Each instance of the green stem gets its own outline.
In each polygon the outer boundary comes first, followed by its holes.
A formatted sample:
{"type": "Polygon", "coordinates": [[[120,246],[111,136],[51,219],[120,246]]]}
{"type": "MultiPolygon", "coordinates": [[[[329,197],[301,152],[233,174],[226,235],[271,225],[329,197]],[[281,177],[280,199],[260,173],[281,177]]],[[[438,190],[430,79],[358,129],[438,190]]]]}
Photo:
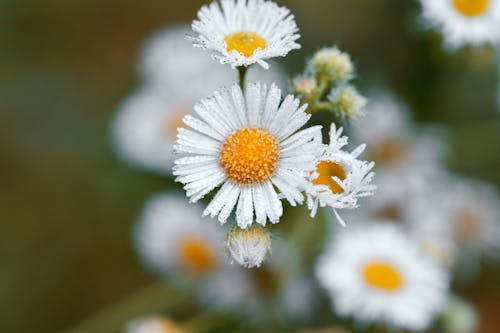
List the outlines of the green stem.
{"type": "Polygon", "coordinates": [[[171,309],[175,309],[177,305],[187,299],[188,295],[179,292],[166,286],[164,281],[162,281],[139,291],[128,297],[119,303],[108,308],[82,323],[64,332],[67,333],[108,333],[121,332],[128,321],[137,317],[162,313],[171,309]]]}
{"type": "Polygon", "coordinates": [[[246,66],[240,66],[239,68],[238,66],[239,76],[239,84],[243,92],[245,89],[245,82],[246,76],[248,69],[248,67],[246,66]]]}

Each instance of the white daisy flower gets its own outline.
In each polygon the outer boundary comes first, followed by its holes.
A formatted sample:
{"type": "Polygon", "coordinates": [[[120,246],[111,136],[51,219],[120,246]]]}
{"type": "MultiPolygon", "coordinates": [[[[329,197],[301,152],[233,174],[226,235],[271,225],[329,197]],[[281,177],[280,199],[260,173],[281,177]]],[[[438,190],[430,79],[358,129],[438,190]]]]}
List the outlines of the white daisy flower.
{"type": "Polygon", "coordinates": [[[180,128],[175,149],[178,153],[188,155],[175,161],[174,174],[179,182],[183,183],[191,202],[196,202],[218,187],[222,186],[205,210],[203,215],[218,216],[220,223],[225,223],[236,205],[236,219],[238,226],[244,229],[250,226],[254,221],[264,226],[268,218],[273,223],[278,223],[283,211],[282,204],[276,189],[293,205],[303,202],[303,196],[300,191],[305,185],[304,173],[314,169],[314,163],[318,150],[318,145],[314,138],[319,136],[321,127],[317,126],[296,132],[311,118],[305,112],[307,105],[299,106],[300,101],[290,94],[281,103],[281,91],[274,85],[268,90],[266,85],[258,84],[248,84],[245,96],[240,87],[236,84],[203,100],[195,106],[195,111],[200,118],[186,116],[183,122],[194,130],[180,128]]]}
{"type": "Polygon", "coordinates": [[[270,67],[265,60],[270,58],[287,55],[289,51],[301,48],[295,41],[300,37],[296,32],[298,31],[294,17],[289,10],[270,1],[260,0],[221,0],[220,2],[214,1],[210,5],[202,7],[198,13],[198,19],[193,22],[192,29],[198,35],[192,38],[194,46],[213,51],[213,57],[223,64],[229,64],[233,67],[248,66],[257,63],[266,68],[270,67]]]}
{"type": "Polygon", "coordinates": [[[412,243],[396,225],[373,222],[360,228],[340,229],[333,238],[328,249],[321,256],[316,267],[316,274],[321,285],[329,292],[335,312],[343,316],[351,316],[360,322],[384,324],[393,327],[419,331],[426,329],[446,304],[449,280],[446,271],[431,259],[421,253],[419,248],[412,243]]]}
{"type": "MultiPolygon", "coordinates": [[[[163,29],[153,35],[145,44],[140,53],[138,68],[139,75],[149,88],[159,89],[162,94],[167,93],[171,96],[189,101],[190,110],[196,102],[222,86],[238,81],[238,72],[226,66],[214,66],[212,61],[204,52],[193,48],[191,43],[185,39],[191,30],[188,25],[180,25],[163,29]],[[179,82],[189,82],[190,89],[183,89],[179,86],[179,82]],[[210,78],[210,80],[200,80],[200,78],[210,78]]],[[[250,69],[247,75],[247,80],[264,82],[270,84],[274,82],[282,89],[287,88],[288,82],[285,73],[278,64],[273,63],[272,70],[265,70],[259,67],[250,69]]]]}
{"type": "Polygon", "coordinates": [[[375,175],[371,171],[374,165],[373,161],[370,163],[358,159],[359,155],[364,151],[365,145],[360,146],[350,153],[341,149],[348,143],[347,137],[342,135],[343,128],[337,129],[333,122],[330,129],[330,144],[325,146],[323,154],[319,157],[315,171],[309,174],[309,179],[310,183],[306,190],[308,207],[311,211],[311,217],[315,217],[318,207],[330,206],[333,209],[340,223],[344,225],[344,223],[337,213],[335,209],[353,209],[358,207],[358,199],[364,197],[372,195],[376,187],[370,183],[375,175]]]}
{"type": "Polygon", "coordinates": [[[152,270],[164,276],[179,275],[205,276],[214,272],[224,260],[224,251],[222,246],[225,232],[220,228],[202,219],[202,207],[189,205],[181,195],[165,193],[152,197],[146,204],[134,230],[134,239],[137,251],[144,264],[152,270]]]}
{"type": "Polygon", "coordinates": [[[439,29],[442,32],[446,46],[451,49],[455,49],[465,45],[480,46],[486,44],[494,44],[500,42],[500,0],[420,0],[423,10],[422,17],[428,26],[439,29]]]}

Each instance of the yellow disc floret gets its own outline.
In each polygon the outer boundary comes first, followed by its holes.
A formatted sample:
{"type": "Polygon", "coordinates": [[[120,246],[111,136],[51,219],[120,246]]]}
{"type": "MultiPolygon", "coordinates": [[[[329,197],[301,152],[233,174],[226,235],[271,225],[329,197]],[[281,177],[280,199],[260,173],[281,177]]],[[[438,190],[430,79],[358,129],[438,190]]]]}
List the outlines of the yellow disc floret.
{"type": "Polygon", "coordinates": [[[228,52],[235,50],[243,55],[248,58],[252,56],[256,50],[260,48],[262,50],[266,48],[266,41],[262,37],[255,33],[251,32],[244,32],[239,32],[233,33],[225,37],[226,47],[228,52]]]}
{"type": "Polygon", "coordinates": [[[332,193],[336,194],[340,194],[344,192],[344,190],[332,177],[336,176],[341,180],[346,180],[346,174],[344,169],[342,165],[338,163],[330,161],[321,161],[317,166],[317,170],[316,170],[319,176],[311,182],[315,185],[324,185],[328,186],[332,193]]]}
{"type": "Polygon", "coordinates": [[[403,282],[403,278],[397,268],[389,263],[385,262],[370,262],[364,266],[362,271],[363,277],[365,281],[369,286],[386,291],[395,291],[401,288],[403,282]]]}
{"type": "Polygon", "coordinates": [[[266,181],[273,175],[278,163],[280,153],[278,140],[273,135],[262,129],[254,127],[246,127],[235,132],[226,139],[221,149],[219,162],[228,177],[237,184],[249,185],[266,181]]]}
{"type": "Polygon", "coordinates": [[[457,11],[466,16],[472,17],[480,15],[484,13],[487,9],[491,0],[452,0],[453,4],[457,11]]]}
{"type": "Polygon", "coordinates": [[[218,265],[214,251],[205,240],[196,236],[189,236],[179,241],[179,258],[181,266],[192,273],[201,274],[210,272],[218,265]]]}

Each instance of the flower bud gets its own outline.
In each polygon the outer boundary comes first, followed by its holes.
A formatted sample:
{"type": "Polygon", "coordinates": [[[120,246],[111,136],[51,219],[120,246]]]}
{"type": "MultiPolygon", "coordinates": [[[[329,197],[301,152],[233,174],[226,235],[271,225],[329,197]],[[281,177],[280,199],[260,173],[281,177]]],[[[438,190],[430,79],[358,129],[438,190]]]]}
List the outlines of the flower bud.
{"type": "Polygon", "coordinates": [[[312,70],[321,77],[326,75],[332,83],[346,82],[353,77],[354,67],[349,54],[341,51],[336,47],[331,47],[329,48],[324,48],[316,53],[311,61],[312,70]]]}
{"type": "Polygon", "coordinates": [[[253,225],[246,229],[242,229],[238,227],[234,227],[228,234],[226,240],[226,247],[232,258],[235,261],[243,267],[250,268],[260,267],[268,254],[271,250],[271,238],[269,233],[262,227],[257,225],[253,225]]]}
{"type": "Polygon", "coordinates": [[[356,89],[352,86],[344,86],[333,90],[328,97],[331,102],[335,105],[333,112],[340,118],[349,120],[359,118],[363,113],[363,109],[366,105],[367,102],[365,98],[358,93],[356,89]]]}

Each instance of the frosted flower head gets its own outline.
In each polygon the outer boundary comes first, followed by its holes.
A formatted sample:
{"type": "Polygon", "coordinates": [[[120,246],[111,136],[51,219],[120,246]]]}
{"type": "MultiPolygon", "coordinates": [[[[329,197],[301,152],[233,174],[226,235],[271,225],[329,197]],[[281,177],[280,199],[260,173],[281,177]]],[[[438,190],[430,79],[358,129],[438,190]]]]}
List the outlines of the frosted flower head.
{"type": "Polygon", "coordinates": [[[333,89],[328,96],[329,101],[335,104],[333,111],[336,117],[342,120],[348,120],[357,119],[364,115],[364,109],[367,103],[366,99],[358,92],[354,86],[348,85],[333,89]]]}
{"type": "Polygon", "coordinates": [[[305,113],[307,105],[299,107],[299,100],[290,95],[281,102],[281,92],[274,84],[268,89],[266,85],[258,83],[248,85],[244,95],[239,85],[235,85],[201,101],[194,108],[199,118],[187,115],[183,122],[192,129],[180,129],[174,149],[185,156],[175,160],[174,174],[177,181],[183,183],[188,196],[192,202],[196,202],[215,189],[220,187],[213,199],[204,211],[204,215],[217,216],[221,223],[225,223],[236,206],[236,221],[239,227],[244,229],[250,226],[254,221],[265,227],[267,220],[277,224],[284,210],[279,196],[286,198],[292,206],[303,202],[302,190],[305,183],[304,173],[313,170],[319,146],[315,138],[319,137],[321,128],[317,126],[298,131],[311,117],[305,113]]]}
{"type": "Polygon", "coordinates": [[[228,234],[226,240],[226,248],[233,260],[237,262],[240,265],[246,268],[251,268],[260,267],[271,250],[271,235],[262,227],[257,225],[253,225],[245,230],[235,226],[228,234]]]}
{"type": "Polygon", "coordinates": [[[456,49],[465,45],[478,46],[486,44],[494,44],[500,41],[500,0],[420,0],[423,11],[422,16],[426,24],[430,27],[438,29],[443,35],[446,46],[450,49],[456,49]]]}
{"type": "MultiPolygon", "coordinates": [[[[163,29],[154,34],[145,44],[140,53],[138,68],[139,75],[148,88],[158,89],[163,94],[167,94],[190,101],[189,109],[200,99],[222,86],[238,81],[238,73],[227,66],[214,66],[213,61],[203,52],[194,48],[190,42],[185,37],[191,30],[187,24],[163,29]],[[179,82],[189,82],[189,89],[185,89],[179,82]],[[210,78],[210,80],[200,80],[200,78],[210,78]]],[[[251,69],[247,74],[247,79],[251,81],[257,79],[261,82],[270,83],[274,82],[282,89],[286,88],[288,84],[287,78],[281,67],[273,62],[271,70],[264,70],[259,66],[251,69]]]]}
{"type": "MultiPolygon", "coordinates": [[[[318,158],[315,171],[309,173],[309,185],[307,189],[307,200],[308,206],[311,211],[311,216],[314,217],[318,208],[328,206],[335,210],[338,209],[353,209],[358,207],[358,199],[364,197],[372,195],[376,187],[370,183],[375,175],[371,171],[374,165],[373,161],[370,163],[358,159],[359,155],[364,151],[365,147],[363,144],[351,152],[347,152],[341,149],[348,143],[347,138],[342,135],[343,128],[337,129],[333,122],[330,129],[330,141],[329,145],[324,146],[323,154],[318,158]]],[[[343,225],[343,222],[337,214],[339,220],[343,225]]]]}
{"type": "Polygon", "coordinates": [[[322,254],[316,266],[316,275],[321,285],[328,291],[335,311],[340,315],[353,317],[357,320],[366,323],[377,323],[417,331],[422,331],[431,325],[436,315],[446,306],[448,286],[448,278],[445,270],[420,252],[419,248],[395,225],[372,222],[361,227],[338,230],[331,242],[329,248],[322,254]]]}
{"type": "Polygon", "coordinates": [[[223,251],[222,244],[224,235],[223,230],[201,218],[202,210],[200,206],[189,205],[183,197],[177,194],[165,193],[152,197],[146,204],[134,230],[134,241],[140,257],[147,267],[153,271],[165,276],[175,275],[204,276],[212,274],[223,260],[223,251]]]}
{"type": "Polygon", "coordinates": [[[194,46],[211,51],[214,58],[218,60],[223,64],[229,64],[233,67],[248,66],[257,63],[266,68],[270,67],[265,60],[275,57],[287,55],[291,50],[300,48],[296,41],[300,36],[296,34],[298,30],[294,17],[289,10],[270,1],[260,0],[221,0],[220,2],[214,1],[210,5],[202,7],[198,13],[198,20],[193,21],[192,28],[197,35],[192,38],[194,46]]]}
{"type": "Polygon", "coordinates": [[[350,80],[354,74],[354,66],[348,53],[340,51],[337,47],[329,47],[327,48],[323,48],[314,55],[309,64],[309,71],[320,76],[325,75],[330,82],[337,83],[350,80]]]}
{"type": "Polygon", "coordinates": [[[185,330],[179,325],[170,319],[165,317],[157,316],[156,317],[142,318],[133,320],[127,325],[125,333],[185,333],[185,330]]]}

